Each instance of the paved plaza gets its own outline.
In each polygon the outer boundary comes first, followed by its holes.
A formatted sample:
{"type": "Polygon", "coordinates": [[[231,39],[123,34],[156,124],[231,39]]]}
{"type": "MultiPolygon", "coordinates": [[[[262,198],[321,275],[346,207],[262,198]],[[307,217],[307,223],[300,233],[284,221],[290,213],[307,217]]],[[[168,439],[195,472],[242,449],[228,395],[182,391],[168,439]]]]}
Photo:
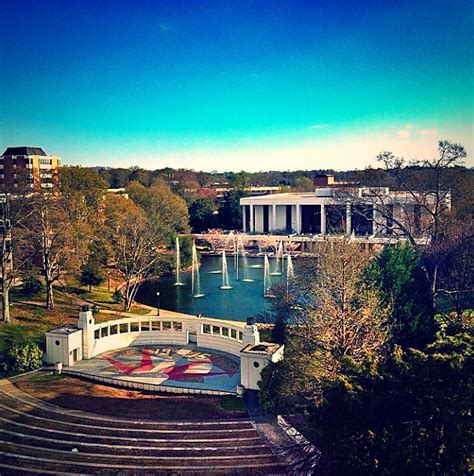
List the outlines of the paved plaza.
{"type": "Polygon", "coordinates": [[[240,363],[238,358],[231,355],[205,349],[200,349],[191,345],[180,347],[168,345],[154,345],[153,346],[131,347],[107,352],[89,360],[80,361],[68,370],[84,374],[113,378],[119,380],[171,387],[191,388],[205,390],[213,390],[234,393],[240,382],[240,363]]]}

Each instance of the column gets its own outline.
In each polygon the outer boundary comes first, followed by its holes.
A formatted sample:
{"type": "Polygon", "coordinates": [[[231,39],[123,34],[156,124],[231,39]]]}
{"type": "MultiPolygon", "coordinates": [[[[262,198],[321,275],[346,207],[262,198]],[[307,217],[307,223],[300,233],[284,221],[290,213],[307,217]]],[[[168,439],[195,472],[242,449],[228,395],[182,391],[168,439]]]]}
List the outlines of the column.
{"type": "Polygon", "coordinates": [[[297,204],[296,207],[296,233],[299,234],[301,233],[301,205],[297,204]]]}
{"type": "Polygon", "coordinates": [[[273,214],[272,223],[272,229],[273,231],[277,230],[276,219],[277,216],[276,211],[276,204],[273,204],[272,209],[272,216],[273,214]]]}
{"type": "Polygon", "coordinates": [[[246,233],[246,205],[243,205],[242,208],[243,227],[243,233],[246,233]]]}
{"type": "Polygon", "coordinates": [[[350,236],[352,232],[351,219],[351,204],[346,204],[346,235],[350,236]]]}
{"type": "Polygon", "coordinates": [[[250,228],[249,233],[253,233],[254,231],[254,205],[252,204],[249,205],[250,215],[250,228]]]}
{"type": "Polygon", "coordinates": [[[326,235],[326,215],[325,204],[321,204],[321,212],[320,210],[321,218],[321,224],[320,228],[321,232],[322,235],[326,235]]]}

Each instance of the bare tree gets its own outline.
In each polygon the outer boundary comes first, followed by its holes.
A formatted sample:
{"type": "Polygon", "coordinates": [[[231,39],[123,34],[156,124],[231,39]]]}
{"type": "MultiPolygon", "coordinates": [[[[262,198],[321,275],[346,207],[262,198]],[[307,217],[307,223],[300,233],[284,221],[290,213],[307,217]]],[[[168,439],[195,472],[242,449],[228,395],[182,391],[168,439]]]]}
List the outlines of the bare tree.
{"type": "Polygon", "coordinates": [[[160,248],[164,242],[161,234],[147,219],[143,210],[132,202],[121,197],[106,197],[106,224],[108,228],[112,245],[113,263],[123,278],[123,284],[121,290],[124,297],[124,310],[129,311],[138,290],[143,281],[154,274],[156,265],[160,256],[160,248]]]}
{"type": "Polygon", "coordinates": [[[54,284],[68,271],[77,270],[86,251],[86,240],[82,239],[79,227],[74,226],[68,217],[63,198],[50,192],[38,191],[35,196],[31,218],[28,224],[28,242],[24,244],[29,248],[31,259],[37,263],[46,285],[46,306],[49,310],[54,308],[54,284]]]}
{"type": "Polygon", "coordinates": [[[369,355],[381,352],[389,336],[388,320],[390,309],[383,309],[377,292],[366,285],[361,278],[370,258],[369,252],[363,250],[358,246],[343,239],[335,241],[318,259],[317,278],[313,284],[312,289],[315,305],[310,312],[311,323],[326,359],[326,365],[322,370],[327,377],[335,376],[345,358],[349,357],[359,364],[369,355]]]}
{"type": "Polygon", "coordinates": [[[30,256],[24,253],[25,243],[24,239],[26,226],[29,218],[33,212],[32,204],[34,200],[34,196],[28,182],[26,175],[18,170],[15,190],[4,189],[0,196],[0,286],[2,305],[2,320],[5,322],[11,322],[10,311],[10,291],[16,281],[24,269],[30,263],[30,256]]]}
{"type": "Polygon", "coordinates": [[[438,271],[439,266],[437,252],[444,235],[451,209],[452,193],[458,184],[459,174],[452,174],[453,167],[462,165],[467,151],[459,144],[454,144],[447,141],[440,141],[438,145],[439,158],[409,161],[396,157],[390,152],[384,152],[378,155],[377,160],[384,166],[385,174],[371,174],[372,184],[378,179],[380,183],[364,188],[357,187],[344,189],[340,194],[341,201],[352,205],[355,213],[373,222],[374,233],[394,238],[402,236],[423,253],[425,271],[431,284],[433,303],[436,296],[438,271]],[[387,194],[387,184],[391,185],[393,193],[387,194]]]}

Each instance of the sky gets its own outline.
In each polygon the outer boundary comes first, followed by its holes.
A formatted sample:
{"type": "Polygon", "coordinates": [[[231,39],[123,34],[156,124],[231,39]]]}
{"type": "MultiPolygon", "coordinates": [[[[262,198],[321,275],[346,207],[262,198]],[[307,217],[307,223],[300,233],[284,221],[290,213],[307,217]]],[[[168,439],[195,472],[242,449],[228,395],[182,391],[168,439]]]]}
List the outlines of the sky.
{"type": "Polygon", "coordinates": [[[376,164],[376,153],[388,150],[407,159],[436,157],[437,141],[443,139],[462,143],[468,151],[467,165],[474,166],[474,3],[470,0],[347,0],[308,1],[298,0],[127,0],[3,0],[0,48],[0,147],[24,145],[43,147],[47,153],[62,156],[63,163],[88,165],[192,168],[198,170],[239,170],[354,169],[376,164]]]}

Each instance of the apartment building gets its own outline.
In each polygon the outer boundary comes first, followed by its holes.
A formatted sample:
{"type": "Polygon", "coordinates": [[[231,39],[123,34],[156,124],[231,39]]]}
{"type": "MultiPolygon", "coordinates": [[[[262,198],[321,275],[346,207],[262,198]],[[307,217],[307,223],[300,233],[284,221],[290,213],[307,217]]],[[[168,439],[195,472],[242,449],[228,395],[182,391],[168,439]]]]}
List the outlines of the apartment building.
{"type": "Polygon", "coordinates": [[[42,148],[36,147],[21,146],[19,147],[8,147],[0,157],[0,187],[4,190],[12,191],[25,183],[32,188],[53,189],[58,183],[58,173],[61,161],[59,156],[51,155],[46,154],[42,148]]]}

